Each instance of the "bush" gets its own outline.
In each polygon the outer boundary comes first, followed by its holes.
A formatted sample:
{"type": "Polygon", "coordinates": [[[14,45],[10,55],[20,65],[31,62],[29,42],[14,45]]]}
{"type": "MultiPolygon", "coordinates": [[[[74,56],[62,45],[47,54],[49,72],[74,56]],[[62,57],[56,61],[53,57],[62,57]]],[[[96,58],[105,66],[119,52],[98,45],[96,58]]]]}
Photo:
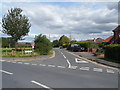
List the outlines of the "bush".
{"type": "Polygon", "coordinates": [[[79,44],[79,46],[87,48],[91,47],[90,46],[90,42],[88,41],[83,41],[79,42],[75,42],[75,44],[79,44]]]}
{"type": "Polygon", "coordinates": [[[50,50],[52,49],[52,45],[49,39],[47,39],[45,35],[41,35],[41,34],[37,36],[35,40],[35,51],[42,55],[46,55],[49,54],[50,50]]]}
{"type": "Polygon", "coordinates": [[[112,59],[116,61],[114,62],[119,62],[120,64],[120,44],[110,44],[112,45],[107,45],[105,48],[105,58],[112,59]]]}

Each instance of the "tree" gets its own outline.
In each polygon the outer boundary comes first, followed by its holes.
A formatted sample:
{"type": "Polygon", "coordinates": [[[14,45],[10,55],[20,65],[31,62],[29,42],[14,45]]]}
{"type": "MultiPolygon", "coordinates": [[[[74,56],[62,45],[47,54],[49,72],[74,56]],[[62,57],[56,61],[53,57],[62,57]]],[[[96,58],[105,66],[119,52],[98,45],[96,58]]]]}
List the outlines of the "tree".
{"type": "Polygon", "coordinates": [[[39,34],[41,35],[36,36],[35,41],[35,51],[42,55],[50,54],[49,53],[52,48],[52,45],[49,39],[47,39],[45,35],[39,34]]]}
{"type": "Polygon", "coordinates": [[[1,37],[2,43],[2,47],[4,48],[9,47],[9,38],[1,37]]]}
{"type": "Polygon", "coordinates": [[[69,46],[70,40],[67,36],[63,35],[64,36],[61,36],[59,40],[59,44],[62,46],[65,46],[65,48],[68,44],[69,46]]]}
{"type": "Polygon", "coordinates": [[[22,9],[18,8],[13,8],[15,9],[11,8],[11,10],[8,10],[8,14],[6,16],[5,14],[3,18],[2,19],[2,25],[3,29],[2,32],[10,36],[11,36],[11,43],[14,44],[19,40],[23,40],[23,37],[27,35],[31,26],[30,22],[29,24],[29,19],[24,15],[20,14],[22,13],[22,9]]]}
{"type": "Polygon", "coordinates": [[[58,40],[54,40],[52,43],[52,46],[55,47],[59,47],[59,41],[58,40]]]}

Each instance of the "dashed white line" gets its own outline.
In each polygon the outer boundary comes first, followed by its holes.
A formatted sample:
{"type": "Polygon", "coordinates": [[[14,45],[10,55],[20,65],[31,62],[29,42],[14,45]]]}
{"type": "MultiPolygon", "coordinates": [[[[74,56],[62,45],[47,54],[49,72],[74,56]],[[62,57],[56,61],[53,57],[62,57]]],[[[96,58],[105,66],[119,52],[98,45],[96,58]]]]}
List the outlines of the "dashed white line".
{"type": "Polygon", "coordinates": [[[48,67],[55,67],[55,65],[48,65],[48,67]]]}
{"type": "Polygon", "coordinates": [[[71,66],[70,69],[75,69],[79,66],[71,66]]]}
{"type": "Polygon", "coordinates": [[[8,62],[12,62],[10,61],[5,61],[8,62]]]}
{"type": "Polygon", "coordinates": [[[17,62],[18,64],[22,64],[22,62],[17,62]]]}
{"type": "Polygon", "coordinates": [[[107,73],[115,73],[113,70],[109,69],[107,69],[107,73]]]}
{"type": "Polygon", "coordinates": [[[100,72],[102,72],[102,69],[100,68],[93,68],[93,71],[100,72]]]}
{"type": "Polygon", "coordinates": [[[44,64],[40,64],[40,66],[47,66],[44,64]]]}
{"type": "Polygon", "coordinates": [[[6,61],[4,60],[0,60],[2,62],[6,61]]]}
{"type": "Polygon", "coordinates": [[[12,73],[7,71],[1,70],[0,71],[1,72],[5,73],[10,75],[14,74],[12,73]]]}
{"type": "Polygon", "coordinates": [[[59,68],[65,68],[65,66],[56,66],[59,68]]]}
{"type": "Polygon", "coordinates": [[[53,89],[47,86],[36,81],[32,80],[31,82],[44,88],[51,90],[53,90],[53,89]]]}
{"type": "Polygon", "coordinates": [[[15,63],[17,62],[13,62],[11,63],[15,63]]]}
{"type": "Polygon", "coordinates": [[[87,67],[81,67],[80,70],[85,70],[87,71],[91,68],[87,67]]]}
{"type": "Polygon", "coordinates": [[[29,65],[29,63],[25,63],[23,64],[29,65]]]}
{"type": "Polygon", "coordinates": [[[33,65],[38,65],[36,64],[30,64],[33,65]]]}

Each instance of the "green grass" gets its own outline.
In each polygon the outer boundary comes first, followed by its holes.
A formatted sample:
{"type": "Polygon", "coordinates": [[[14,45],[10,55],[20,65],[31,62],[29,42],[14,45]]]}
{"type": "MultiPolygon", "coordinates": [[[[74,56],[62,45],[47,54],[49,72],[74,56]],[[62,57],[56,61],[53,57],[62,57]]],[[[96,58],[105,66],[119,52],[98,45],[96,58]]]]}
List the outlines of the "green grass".
{"type": "Polygon", "coordinates": [[[3,54],[2,52],[2,57],[27,57],[40,56],[39,54],[35,52],[30,54],[26,54],[21,52],[17,52],[13,54],[11,52],[7,52],[7,55],[6,52],[4,52],[3,54]]]}
{"type": "MultiPolygon", "coordinates": [[[[3,47],[2,55],[0,56],[5,57],[30,57],[39,56],[41,55],[36,52],[28,54],[25,54],[24,51],[26,50],[30,50],[32,48],[25,48],[25,50],[21,51],[17,51],[13,53],[12,52],[11,53],[12,49],[16,49],[14,48],[6,48],[8,49],[4,48],[3,47]],[[4,51],[4,52],[3,53],[3,51],[4,51]],[[7,51],[7,52],[6,53],[6,51],[7,51]]],[[[53,54],[53,50],[51,50],[48,54],[48,55],[53,54]]]]}

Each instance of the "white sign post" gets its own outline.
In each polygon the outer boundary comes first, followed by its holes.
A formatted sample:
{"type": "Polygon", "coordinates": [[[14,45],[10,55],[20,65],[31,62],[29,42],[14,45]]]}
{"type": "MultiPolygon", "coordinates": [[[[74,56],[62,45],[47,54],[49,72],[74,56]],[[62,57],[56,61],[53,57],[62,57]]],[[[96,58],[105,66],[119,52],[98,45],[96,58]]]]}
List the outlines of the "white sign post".
{"type": "Polygon", "coordinates": [[[35,44],[34,39],[31,44],[32,48],[33,53],[34,52],[34,48],[35,44]]]}

